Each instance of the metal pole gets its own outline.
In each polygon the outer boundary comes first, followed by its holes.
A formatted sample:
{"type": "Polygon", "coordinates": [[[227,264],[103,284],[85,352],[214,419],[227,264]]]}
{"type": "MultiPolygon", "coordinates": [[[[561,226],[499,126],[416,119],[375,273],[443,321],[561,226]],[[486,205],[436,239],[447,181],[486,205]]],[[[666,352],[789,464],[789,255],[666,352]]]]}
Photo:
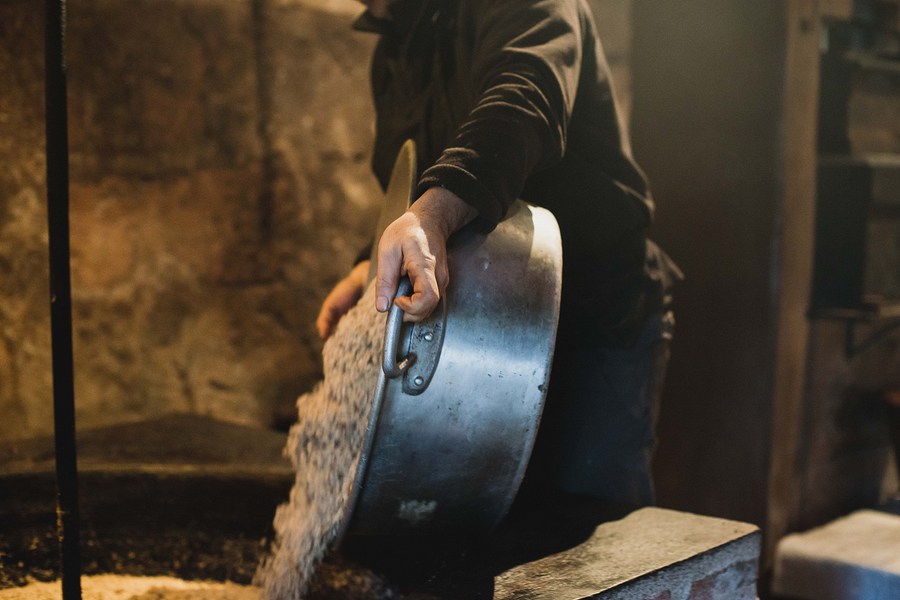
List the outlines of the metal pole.
{"type": "Polygon", "coordinates": [[[68,154],[65,44],[66,0],[46,0],[45,61],[45,117],[50,279],[50,296],[57,491],[57,524],[59,536],[63,600],[81,599],[80,570],[81,572],[74,400],[69,235],[68,154]]]}

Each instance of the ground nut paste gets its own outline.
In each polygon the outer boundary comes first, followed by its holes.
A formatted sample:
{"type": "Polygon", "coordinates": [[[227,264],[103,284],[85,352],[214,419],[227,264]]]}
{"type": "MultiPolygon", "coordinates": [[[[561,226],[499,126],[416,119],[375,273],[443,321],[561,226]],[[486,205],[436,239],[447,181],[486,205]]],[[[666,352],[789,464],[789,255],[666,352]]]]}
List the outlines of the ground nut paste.
{"type": "Polygon", "coordinates": [[[348,502],[356,469],[361,454],[371,407],[376,389],[383,341],[385,317],[374,310],[374,285],[371,285],[357,305],[346,314],[323,349],[324,379],[311,391],[297,399],[298,421],[291,429],[285,451],[293,463],[297,475],[288,501],[277,509],[274,521],[276,536],[271,555],[262,562],[256,580],[262,587],[264,600],[297,600],[307,591],[312,575],[335,538],[348,502]]]}

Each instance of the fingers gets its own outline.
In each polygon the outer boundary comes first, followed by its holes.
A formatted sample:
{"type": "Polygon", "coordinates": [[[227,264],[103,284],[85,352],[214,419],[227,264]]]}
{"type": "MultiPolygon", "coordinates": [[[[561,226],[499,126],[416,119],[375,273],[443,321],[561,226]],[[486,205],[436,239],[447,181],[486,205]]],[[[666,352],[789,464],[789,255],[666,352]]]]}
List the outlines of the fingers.
{"type": "Polygon", "coordinates": [[[316,321],[316,327],[321,339],[327,339],[332,334],[338,322],[358,301],[364,291],[366,280],[365,274],[368,270],[368,261],[364,261],[355,267],[350,274],[338,283],[324,300],[316,321]]]}
{"type": "Polygon", "coordinates": [[[443,294],[445,286],[440,285],[438,280],[447,278],[438,278],[438,272],[443,265],[443,271],[447,271],[445,265],[434,257],[426,257],[420,261],[408,261],[406,265],[408,274],[413,287],[412,295],[398,297],[394,302],[405,312],[404,321],[418,322],[426,319],[434,310],[443,294]]]}
{"type": "Polygon", "coordinates": [[[396,293],[401,272],[402,251],[399,244],[395,244],[384,234],[379,244],[376,278],[376,310],[383,312],[387,311],[396,293]]]}
{"type": "Polygon", "coordinates": [[[340,289],[343,295],[335,297],[334,294],[340,290],[336,287],[323,303],[316,321],[316,327],[321,339],[325,340],[330,337],[341,318],[356,304],[361,294],[352,293],[348,290],[340,289]]]}
{"type": "Polygon", "coordinates": [[[333,332],[334,328],[341,316],[337,311],[323,304],[316,321],[316,327],[320,338],[324,340],[329,338],[333,332]]]}
{"type": "Polygon", "coordinates": [[[446,242],[442,236],[425,231],[415,215],[408,213],[398,219],[386,229],[379,244],[378,272],[376,278],[376,309],[383,312],[389,308],[392,302],[404,310],[404,321],[420,321],[428,317],[437,305],[447,281],[446,242]],[[410,295],[396,298],[399,278],[404,275],[409,275],[413,290],[410,295]]]}
{"type": "Polygon", "coordinates": [[[321,308],[316,321],[316,327],[321,339],[325,340],[329,338],[333,332],[338,322],[350,307],[334,296],[338,288],[336,287],[326,299],[321,308]]]}

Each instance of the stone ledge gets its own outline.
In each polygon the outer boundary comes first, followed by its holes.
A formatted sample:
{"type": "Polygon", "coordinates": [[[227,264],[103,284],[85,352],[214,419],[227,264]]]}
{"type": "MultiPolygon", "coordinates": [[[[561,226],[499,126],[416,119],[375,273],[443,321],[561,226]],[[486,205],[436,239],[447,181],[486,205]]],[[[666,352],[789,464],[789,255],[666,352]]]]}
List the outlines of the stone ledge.
{"type": "Polygon", "coordinates": [[[808,532],[786,536],[779,542],[776,552],[772,588],[775,595],[804,600],[841,600],[849,598],[863,598],[867,600],[888,600],[900,597],[900,516],[868,510],[861,510],[808,532]]]}
{"type": "Polygon", "coordinates": [[[494,600],[751,600],[756,598],[757,565],[760,549],[760,533],[755,525],[655,508],[644,508],[620,520],[599,525],[589,539],[574,548],[510,569],[495,579],[494,600]]]}

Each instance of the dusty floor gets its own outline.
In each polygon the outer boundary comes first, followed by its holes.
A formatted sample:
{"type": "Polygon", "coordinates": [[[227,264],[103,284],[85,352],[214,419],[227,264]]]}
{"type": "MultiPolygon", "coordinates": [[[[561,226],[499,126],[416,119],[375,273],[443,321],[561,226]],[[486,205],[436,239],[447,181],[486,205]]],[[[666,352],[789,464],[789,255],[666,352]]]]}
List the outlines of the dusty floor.
{"type": "MultiPolygon", "coordinates": [[[[271,525],[275,507],[286,498],[294,475],[280,452],[286,436],[184,416],[81,433],[79,463],[85,469],[80,475],[82,572],[92,581],[110,573],[136,581],[142,577],[170,577],[188,581],[233,582],[222,588],[170,590],[171,596],[148,595],[149,589],[116,599],[162,600],[168,598],[204,598],[230,600],[221,590],[248,590],[258,563],[273,533],[271,525]]],[[[586,537],[597,523],[622,516],[618,507],[605,507],[579,498],[554,498],[541,493],[517,507],[494,534],[466,543],[436,543],[370,539],[347,540],[343,559],[329,559],[322,567],[322,577],[315,581],[308,600],[473,600],[492,597],[493,577],[510,567],[570,547],[586,537]]],[[[52,440],[39,440],[32,443],[0,446],[0,600],[24,598],[40,600],[35,582],[51,582],[58,578],[58,550],[55,531],[52,440]]],[[[58,591],[58,583],[47,589],[58,591]]]]}
{"type": "MultiPolygon", "coordinates": [[[[259,600],[259,590],[251,586],[240,585],[232,583],[192,582],[170,577],[147,577],[112,575],[100,575],[81,578],[82,600],[259,600]]],[[[61,592],[60,581],[52,582],[33,582],[23,587],[4,590],[0,590],[0,600],[59,600],[61,592]]]]}
{"type": "MultiPolygon", "coordinates": [[[[270,534],[275,507],[286,497],[294,475],[287,460],[281,454],[286,435],[187,415],[172,415],[155,420],[79,431],[79,485],[83,573],[88,575],[171,576],[194,580],[231,581],[248,585],[270,534]]],[[[57,548],[55,528],[55,485],[52,438],[0,442],[0,589],[22,585],[30,579],[49,581],[57,577],[57,548]]]]}
{"type": "MultiPolygon", "coordinates": [[[[82,530],[82,572],[88,576],[112,573],[131,576],[168,576],[201,580],[231,581],[250,584],[264,545],[261,540],[237,535],[220,535],[196,528],[164,531],[160,532],[112,530],[100,531],[92,528],[82,530]]],[[[31,580],[50,581],[58,577],[58,548],[52,524],[42,526],[17,528],[6,533],[0,532],[0,589],[24,585],[31,580]]]]}
{"type": "MultiPolygon", "coordinates": [[[[479,539],[434,541],[401,539],[355,538],[346,540],[340,557],[332,557],[323,564],[306,600],[478,600],[493,597],[494,576],[514,566],[572,547],[587,538],[598,522],[621,517],[623,513],[584,499],[542,496],[531,505],[517,506],[496,532],[479,539]]],[[[258,559],[265,547],[259,538],[240,537],[228,532],[211,533],[207,528],[156,530],[107,530],[94,539],[90,533],[82,538],[84,572],[93,577],[111,573],[133,579],[143,576],[164,576],[193,581],[230,581],[234,591],[249,587],[258,559]]],[[[39,589],[20,587],[38,580],[50,582],[57,578],[57,549],[52,527],[25,536],[20,528],[15,536],[4,535],[0,521],[0,600],[44,598],[30,591],[39,589]],[[26,588],[30,595],[11,595],[26,588]]],[[[206,598],[228,600],[232,598],[207,589],[185,589],[190,595],[155,595],[112,597],[116,600],[154,600],[206,598]]],[[[84,600],[93,600],[86,592],[84,600]]]]}
{"type": "MultiPolygon", "coordinates": [[[[250,584],[242,584],[231,581],[190,580],[167,575],[147,576],[102,574],[82,576],[81,581],[83,600],[260,600],[261,589],[250,584]]],[[[383,579],[367,569],[338,560],[323,564],[309,592],[304,598],[308,600],[429,600],[434,597],[415,593],[404,595],[388,586],[383,579]]],[[[60,600],[61,583],[58,579],[50,581],[36,581],[30,578],[25,585],[0,590],[0,600],[60,600]]]]}

